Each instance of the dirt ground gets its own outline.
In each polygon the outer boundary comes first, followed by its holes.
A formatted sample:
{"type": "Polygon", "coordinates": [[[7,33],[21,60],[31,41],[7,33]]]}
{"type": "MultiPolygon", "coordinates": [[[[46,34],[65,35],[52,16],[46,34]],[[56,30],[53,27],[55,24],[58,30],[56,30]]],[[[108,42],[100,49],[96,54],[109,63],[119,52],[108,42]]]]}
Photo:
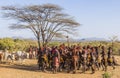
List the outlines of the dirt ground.
{"type": "MultiPolygon", "coordinates": [[[[0,64],[0,78],[102,78],[102,74],[105,72],[101,70],[95,72],[95,74],[89,74],[92,72],[88,71],[84,74],[82,73],[80,73],[80,70],[79,72],[78,70],[76,74],[69,73],[63,72],[65,73],[61,72],[63,73],[52,74],[51,72],[42,72],[38,70],[37,65],[37,60],[27,60],[29,59],[25,60],[21,65],[19,62],[15,62],[14,64],[0,64]]],[[[114,71],[111,66],[110,68],[109,66],[108,71],[112,76],[112,78],[120,78],[120,66],[116,66],[116,68],[114,71]]],[[[119,65],[120,63],[120,56],[117,56],[115,57],[119,65]]]]}

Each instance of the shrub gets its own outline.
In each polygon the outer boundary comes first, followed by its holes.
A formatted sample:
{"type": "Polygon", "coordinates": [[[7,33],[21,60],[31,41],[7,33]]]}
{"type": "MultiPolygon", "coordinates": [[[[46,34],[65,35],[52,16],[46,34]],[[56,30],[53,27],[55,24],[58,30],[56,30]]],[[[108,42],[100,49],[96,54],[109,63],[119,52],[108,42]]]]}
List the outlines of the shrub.
{"type": "Polygon", "coordinates": [[[107,72],[106,71],[103,75],[102,74],[103,78],[111,78],[111,75],[107,72]]]}

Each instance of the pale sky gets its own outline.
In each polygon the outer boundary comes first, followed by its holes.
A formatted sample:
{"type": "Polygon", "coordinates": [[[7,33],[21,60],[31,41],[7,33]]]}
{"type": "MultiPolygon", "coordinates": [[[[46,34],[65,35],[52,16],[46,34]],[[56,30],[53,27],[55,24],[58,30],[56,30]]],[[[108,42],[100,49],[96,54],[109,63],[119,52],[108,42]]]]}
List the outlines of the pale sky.
{"type": "MultiPolygon", "coordinates": [[[[64,12],[65,12],[74,17],[75,20],[81,24],[82,24],[81,27],[78,28],[78,34],[79,34],[78,38],[87,38],[92,37],[103,38],[107,39],[112,36],[118,36],[118,37],[120,41],[120,0],[1,0],[0,3],[0,7],[3,6],[11,5],[20,6],[30,5],[41,4],[49,3],[56,4],[64,8],[64,12]]],[[[7,37],[20,37],[29,38],[34,37],[32,33],[30,31],[26,30],[11,30],[7,27],[13,22],[16,22],[9,19],[2,18],[2,13],[0,9],[0,38],[7,37]]]]}

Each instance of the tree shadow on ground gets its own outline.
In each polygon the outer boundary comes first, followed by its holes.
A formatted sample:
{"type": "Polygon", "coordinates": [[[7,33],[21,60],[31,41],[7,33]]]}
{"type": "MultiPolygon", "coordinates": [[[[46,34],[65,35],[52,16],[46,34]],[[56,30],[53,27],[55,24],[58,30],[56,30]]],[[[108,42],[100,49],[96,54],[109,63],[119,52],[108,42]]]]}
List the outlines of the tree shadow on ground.
{"type": "Polygon", "coordinates": [[[36,71],[34,72],[39,71],[37,65],[31,65],[27,66],[29,65],[19,64],[10,64],[2,63],[2,65],[0,65],[0,67],[7,68],[16,69],[29,71],[36,71]]]}

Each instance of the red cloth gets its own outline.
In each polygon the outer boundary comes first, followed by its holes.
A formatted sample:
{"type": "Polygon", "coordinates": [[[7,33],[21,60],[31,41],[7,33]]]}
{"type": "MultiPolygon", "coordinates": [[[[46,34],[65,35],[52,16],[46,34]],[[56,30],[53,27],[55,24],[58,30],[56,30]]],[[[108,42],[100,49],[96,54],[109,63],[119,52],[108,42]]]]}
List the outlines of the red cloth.
{"type": "Polygon", "coordinates": [[[58,57],[54,57],[54,66],[59,67],[59,62],[58,57]]]}

